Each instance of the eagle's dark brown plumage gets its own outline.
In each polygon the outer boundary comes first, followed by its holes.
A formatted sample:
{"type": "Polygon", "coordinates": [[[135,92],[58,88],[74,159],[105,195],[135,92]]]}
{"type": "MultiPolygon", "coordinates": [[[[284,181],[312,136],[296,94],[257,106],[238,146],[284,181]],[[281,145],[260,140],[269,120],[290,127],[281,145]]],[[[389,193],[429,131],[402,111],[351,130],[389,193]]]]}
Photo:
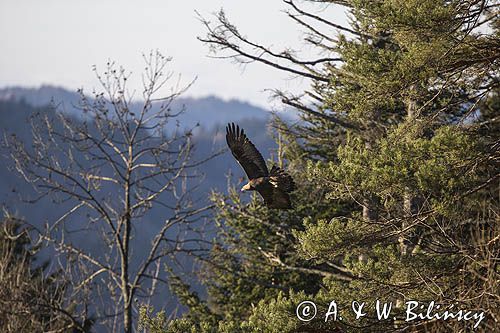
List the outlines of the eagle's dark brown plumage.
{"type": "Polygon", "coordinates": [[[287,209],[291,208],[291,201],[288,193],[295,189],[295,184],[291,176],[277,166],[272,166],[270,173],[261,154],[253,144],[246,136],[243,129],[240,129],[238,125],[232,123],[227,125],[226,130],[226,141],[233,155],[247,174],[249,181],[241,190],[244,191],[251,190],[258,191],[269,208],[274,208],[287,209]]]}

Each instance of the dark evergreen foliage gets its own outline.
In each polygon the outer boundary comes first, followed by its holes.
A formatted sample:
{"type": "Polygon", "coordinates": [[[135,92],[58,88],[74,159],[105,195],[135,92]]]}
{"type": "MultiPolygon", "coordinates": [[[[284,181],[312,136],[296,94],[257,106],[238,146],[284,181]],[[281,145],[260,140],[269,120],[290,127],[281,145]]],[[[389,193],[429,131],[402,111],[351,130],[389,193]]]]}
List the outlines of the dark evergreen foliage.
{"type": "Polygon", "coordinates": [[[232,188],[227,195],[213,194],[219,233],[209,258],[203,258],[208,297],[206,301],[185,292],[179,293],[186,304],[192,304],[187,315],[170,323],[145,316],[144,321],[153,332],[376,332],[402,331],[470,332],[477,320],[405,320],[406,301],[412,300],[427,303],[434,301],[444,310],[452,306],[486,314],[477,330],[492,332],[499,329],[500,299],[498,259],[500,254],[499,185],[499,72],[500,36],[497,1],[376,0],[320,1],[343,6],[351,14],[351,27],[342,27],[287,0],[291,8],[289,15],[310,32],[306,40],[328,53],[328,58],[307,62],[298,60],[292,51],[276,52],[248,39],[220,12],[216,25],[204,20],[209,33],[203,40],[221,54],[239,61],[260,62],[313,80],[312,89],[305,93],[309,100],[277,92],[284,103],[298,109],[304,122],[290,127],[277,120],[279,163],[286,163],[299,188],[292,196],[296,209],[287,212],[266,209],[258,199],[244,205],[232,188]],[[333,299],[340,309],[350,309],[353,300],[366,302],[367,316],[357,320],[351,311],[342,311],[342,320],[325,322],[325,312],[333,299]],[[310,322],[299,322],[295,313],[297,305],[304,300],[313,300],[318,306],[318,315],[310,322]],[[393,303],[391,317],[379,321],[373,314],[376,300],[393,303]],[[340,31],[336,36],[324,31],[333,27],[340,31]]]}

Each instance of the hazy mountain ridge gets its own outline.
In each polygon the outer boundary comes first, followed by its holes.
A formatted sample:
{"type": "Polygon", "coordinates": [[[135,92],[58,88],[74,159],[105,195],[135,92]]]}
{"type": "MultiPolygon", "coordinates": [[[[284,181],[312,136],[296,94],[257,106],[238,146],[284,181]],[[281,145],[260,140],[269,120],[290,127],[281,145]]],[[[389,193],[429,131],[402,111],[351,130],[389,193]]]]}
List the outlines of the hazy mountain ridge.
{"type": "MultiPolygon", "coordinates": [[[[216,97],[196,98],[180,98],[177,102],[180,108],[183,104],[186,109],[181,118],[176,118],[183,127],[190,127],[199,122],[201,127],[194,135],[195,148],[194,159],[202,159],[206,156],[225,148],[225,124],[229,122],[239,123],[266,159],[270,156],[271,150],[275,148],[275,144],[268,134],[267,127],[271,114],[265,110],[247,103],[234,100],[226,102],[216,97]]],[[[14,134],[19,138],[28,143],[31,139],[31,129],[27,122],[31,114],[40,110],[50,113],[55,110],[47,105],[56,105],[58,110],[63,110],[78,119],[79,110],[74,107],[80,100],[79,93],[53,86],[43,86],[39,88],[30,88],[16,87],[0,89],[0,132],[1,136],[14,134]]],[[[227,183],[226,174],[231,173],[237,179],[243,177],[244,173],[230,154],[226,153],[215,158],[204,164],[202,170],[205,175],[205,181],[200,190],[208,192],[213,188],[225,192],[227,183]]],[[[3,186],[0,192],[0,201],[11,205],[16,201],[12,196],[14,190],[16,195],[29,187],[20,178],[12,177],[11,172],[7,170],[6,155],[2,156],[3,163],[0,169],[0,182],[3,186]]],[[[33,216],[43,216],[38,213],[33,216]]],[[[31,217],[29,211],[27,218],[31,217]]]]}
{"type": "MultiPolygon", "coordinates": [[[[224,124],[231,121],[238,121],[244,119],[251,119],[269,120],[271,115],[269,111],[246,102],[233,99],[227,101],[215,96],[209,96],[200,98],[188,97],[180,97],[175,100],[171,106],[174,111],[184,109],[187,111],[175,118],[182,126],[188,128],[196,126],[198,124],[205,129],[211,129],[218,124],[224,124]]],[[[38,88],[29,88],[16,86],[3,88],[0,89],[0,100],[24,101],[29,104],[35,107],[50,105],[57,106],[59,110],[79,115],[81,112],[78,107],[80,100],[80,95],[75,91],[71,91],[60,87],[49,85],[43,85],[38,88]]],[[[130,105],[133,110],[142,106],[142,102],[138,101],[130,105]]],[[[91,96],[90,92],[84,91],[87,95],[91,96]]]]}
{"type": "MultiPolygon", "coordinates": [[[[225,125],[229,122],[239,123],[254,143],[260,150],[266,160],[275,144],[268,134],[267,126],[271,118],[270,112],[246,102],[235,100],[226,101],[214,96],[201,98],[181,97],[175,101],[173,108],[185,108],[185,112],[179,117],[174,118],[185,128],[194,126],[199,122],[201,128],[195,132],[194,139],[196,145],[195,154],[199,157],[225,148],[225,125]]],[[[26,122],[30,114],[38,110],[43,110],[50,113],[50,105],[56,106],[58,111],[66,112],[78,119],[81,112],[76,106],[80,103],[80,94],[66,89],[50,85],[44,85],[38,88],[15,87],[0,88],[0,131],[2,135],[13,133],[25,140],[30,140],[30,129],[26,122]]],[[[226,182],[219,170],[232,170],[237,177],[245,175],[230,154],[225,154],[208,162],[205,169],[207,175],[210,174],[207,180],[207,189],[212,186],[224,191],[226,182]],[[208,171],[213,167],[217,171],[212,173],[208,171]]],[[[135,108],[141,103],[136,102],[135,108]]]]}

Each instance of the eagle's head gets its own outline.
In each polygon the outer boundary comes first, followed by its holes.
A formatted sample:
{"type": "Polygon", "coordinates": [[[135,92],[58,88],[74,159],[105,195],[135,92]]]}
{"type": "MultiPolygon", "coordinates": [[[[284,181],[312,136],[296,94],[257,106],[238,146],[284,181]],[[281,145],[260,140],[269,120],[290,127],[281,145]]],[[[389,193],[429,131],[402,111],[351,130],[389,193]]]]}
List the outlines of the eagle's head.
{"type": "Polygon", "coordinates": [[[241,188],[241,192],[250,191],[255,189],[250,185],[252,184],[248,183],[246,184],[241,188]]]}

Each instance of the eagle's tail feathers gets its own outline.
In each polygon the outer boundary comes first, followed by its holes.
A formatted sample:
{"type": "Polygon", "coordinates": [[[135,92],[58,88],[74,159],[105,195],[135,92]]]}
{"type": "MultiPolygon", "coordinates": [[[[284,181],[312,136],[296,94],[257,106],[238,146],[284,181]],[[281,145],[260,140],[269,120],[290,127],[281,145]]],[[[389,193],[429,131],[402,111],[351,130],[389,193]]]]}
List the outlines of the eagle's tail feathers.
{"type": "Polygon", "coordinates": [[[271,182],[274,185],[282,190],[286,192],[290,192],[297,188],[294,182],[292,177],[286,172],[282,169],[274,165],[273,165],[270,172],[271,182]]]}

